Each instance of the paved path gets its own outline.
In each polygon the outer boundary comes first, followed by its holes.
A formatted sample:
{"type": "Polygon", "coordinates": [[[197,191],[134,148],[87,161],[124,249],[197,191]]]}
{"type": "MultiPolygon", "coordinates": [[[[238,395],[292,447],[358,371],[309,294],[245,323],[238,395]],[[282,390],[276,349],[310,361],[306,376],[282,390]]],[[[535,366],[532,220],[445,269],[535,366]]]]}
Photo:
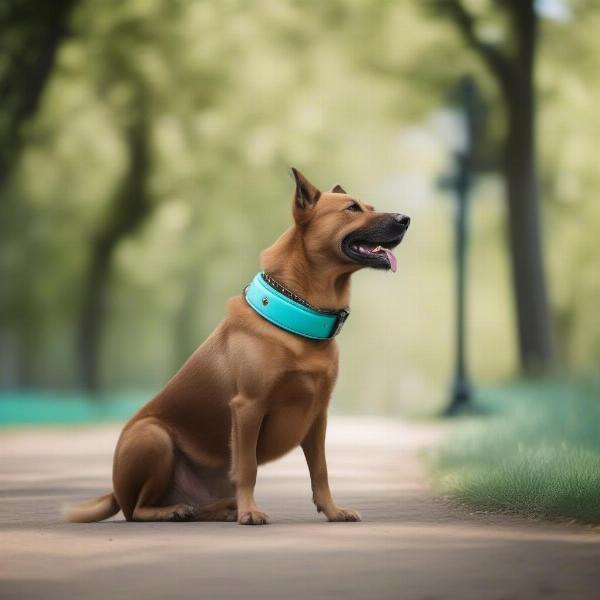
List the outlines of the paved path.
{"type": "Polygon", "coordinates": [[[417,454],[435,443],[440,428],[429,425],[412,425],[375,419],[333,418],[328,443],[332,486],[340,504],[360,510],[364,523],[327,523],[315,513],[310,500],[308,476],[300,452],[260,469],[257,498],[261,507],[269,513],[274,524],[263,527],[246,527],[225,523],[124,523],[119,516],[105,523],[82,525],[64,523],[59,515],[62,503],[94,496],[109,489],[111,453],[119,430],[111,426],[64,429],[0,431],[0,599],[105,599],[138,598],[167,600],[185,598],[216,600],[227,598],[243,599],[413,599],[600,598],[600,535],[588,529],[536,523],[514,518],[471,515],[433,497],[426,484],[417,454]]]}

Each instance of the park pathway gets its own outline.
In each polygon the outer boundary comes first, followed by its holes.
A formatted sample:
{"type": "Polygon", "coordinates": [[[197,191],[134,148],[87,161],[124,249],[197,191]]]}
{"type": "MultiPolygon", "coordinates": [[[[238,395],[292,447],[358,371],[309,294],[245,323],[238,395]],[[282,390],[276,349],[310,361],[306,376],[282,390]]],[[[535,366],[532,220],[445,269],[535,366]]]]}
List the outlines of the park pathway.
{"type": "Polygon", "coordinates": [[[588,528],[539,523],[511,517],[472,514],[435,497],[429,490],[419,456],[434,445],[440,434],[440,426],[367,418],[332,418],[328,443],[332,487],[340,505],[356,508],[363,515],[363,523],[326,523],[312,506],[306,469],[300,451],[259,470],[258,505],[270,515],[273,524],[263,527],[245,527],[227,523],[124,523],[120,515],[104,523],[82,525],[63,523],[59,511],[64,503],[97,495],[109,489],[111,453],[119,430],[114,426],[92,426],[63,429],[0,430],[0,599],[116,599],[134,598],[172,600],[191,598],[199,600],[240,599],[421,599],[600,598],[600,534],[588,528]]]}

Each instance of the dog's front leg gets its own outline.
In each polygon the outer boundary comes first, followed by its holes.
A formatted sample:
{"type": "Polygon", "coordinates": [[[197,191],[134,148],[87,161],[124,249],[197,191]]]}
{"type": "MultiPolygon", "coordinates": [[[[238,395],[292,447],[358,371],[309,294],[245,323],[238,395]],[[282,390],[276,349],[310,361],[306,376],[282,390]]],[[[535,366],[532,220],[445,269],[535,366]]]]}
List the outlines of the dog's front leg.
{"type": "Polygon", "coordinates": [[[327,422],[327,415],[324,409],[316,419],[302,443],[302,446],[310,473],[313,499],[318,512],[324,512],[329,521],[361,521],[360,514],[350,509],[341,508],[337,506],[332,496],[329,485],[325,451],[325,438],[327,422]]]}
{"type": "Polygon", "coordinates": [[[236,487],[236,492],[238,515],[238,523],[246,525],[263,525],[269,522],[267,515],[257,508],[254,497],[254,490],[257,473],[257,458],[256,453],[258,437],[264,414],[257,402],[252,399],[239,395],[231,401],[232,424],[231,441],[231,469],[230,476],[236,487]]]}

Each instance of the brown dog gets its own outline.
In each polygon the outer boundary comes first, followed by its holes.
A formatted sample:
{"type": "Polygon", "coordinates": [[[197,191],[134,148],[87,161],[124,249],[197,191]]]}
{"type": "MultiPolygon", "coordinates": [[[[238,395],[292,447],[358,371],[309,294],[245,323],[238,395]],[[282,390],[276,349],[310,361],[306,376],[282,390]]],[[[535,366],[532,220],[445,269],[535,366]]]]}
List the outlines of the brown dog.
{"type": "MultiPolygon", "coordinates": [[[[228,300],[226,317],[153,400],[143,407],[126,425],[116,447],[113,468],[113,493],[85,503],[70,511],[67,518],[74,522],[91,522],[109,518],[121,509],[128,521],[235,520],[242,524],[267,524],[267,515],[259,510],[253,497],[258,465],[276,459],[301,444],[308,464],[315,506],[331,521],[360,521],[358,513],[336,505],[329,487],[325,453],[326,412],[338,371],[338,351],[334,339],[314,340],[291,333],[265,320],[239,295],[228,300]]],[[[351,274],[364,267],[395,269],[397,263],[390,249],[399,244],[411,220],[400,214],[380,213],[347,194],[339,185],[328,193],[322,193],[296,170],[291,169],[297,183],[293,198],[294,225],[260,256],[265,273],[314,307],[338,310],[348,306],[351,274]]]]}

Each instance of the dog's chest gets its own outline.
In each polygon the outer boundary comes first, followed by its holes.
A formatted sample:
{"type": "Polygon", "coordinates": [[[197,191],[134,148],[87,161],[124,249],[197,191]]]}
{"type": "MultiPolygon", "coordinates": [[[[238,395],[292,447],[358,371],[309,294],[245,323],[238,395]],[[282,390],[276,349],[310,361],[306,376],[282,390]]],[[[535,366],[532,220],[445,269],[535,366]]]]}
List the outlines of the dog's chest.
{"type": "Polygon", "coordinates": [[[326,409],[337,374],[337,360],[328,362],[320,361],[301,361],[293,369],[281,373],[271,393],[269,408],[261,429],[257,451],[258,462],[265,462],[283,455],[299,445],[306,435],[316,416],[322,411],[326,409]]]}

